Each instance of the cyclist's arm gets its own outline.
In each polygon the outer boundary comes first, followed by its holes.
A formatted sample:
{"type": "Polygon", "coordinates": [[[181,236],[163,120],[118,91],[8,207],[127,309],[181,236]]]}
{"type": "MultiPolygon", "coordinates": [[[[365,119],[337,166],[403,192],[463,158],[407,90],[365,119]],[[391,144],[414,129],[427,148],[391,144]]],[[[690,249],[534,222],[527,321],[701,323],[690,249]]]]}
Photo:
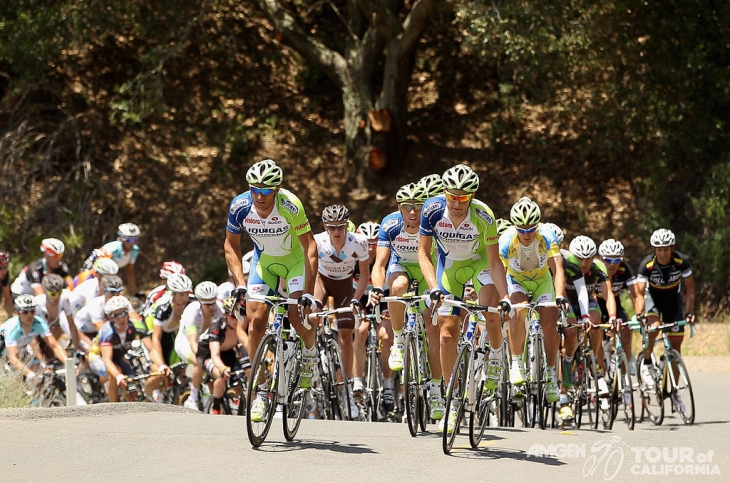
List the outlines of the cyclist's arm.
{"type": "Polygon", "coordinates": [[[249,337],[247,331],[247,322],[245,323],[239,320],[236,328],[236,332],[239,341],[245,349],[249,346],[249,337]]]}
{"type": "Polygon", "coordinates": [[[130,295],[133,295],[137,293],[137,288],[136,277],[133,263],[128,263],[124,268],[126,280],[130,295]]]}
{"type": "Polygon", "coordinates": [[[425,280],[428,285],[429,289],[434,290],[438,288],[438,283],[436,279],[435,270],[431,259],[432,237],[420,234],[419,235],[418,259],[420,267],[425,280]]]}
{"type": "Polygon", "coordinates": [[[235,286],[245,286],[243,273],[242,270],[242,256],[240,244],[241,235],[226,231],[226,237],[224,243],[224,252],[227,265],[233,275],[235,286]]]}
{"type": "Polygon", "coordinates": [[[383,288],[385,283],[386,265],[390,257],[390,248],[378,246],[376,250],[376,259],[372,271],[371,276],[373,287],[383,288]]]}
{"type": "Polygon", "coordinates": [[[18,357],[18,346],[7,346],[6,350],[9,363],[14,367],[21,371],[25,377],[32,372],[18,357]]]}
{"type": "Polygon", "coordinates": [[[151,339],[152,339],[150,355],[153,363],[160,367],[166,364],[165,363],[164,356],[162,352],[161,341],[163,330],[161,325],[154,325],[151,339]]]}
{"type": "MultiPolygon", "coordinates": [[[[356,288],[354,295],[354,299],[360,300],[365,292],[371,276],[370,271],[369,263],[368,259],[363,261],[359,261],[359,273],[360,273],[356,288]]],[[[382,285],[373,285],[375,286],[382,287],[382,285]]]]}
{"type": "Polygon", "coordinates": [[[551,271],[553,275],[554,286],[556,297],[561,297],[565,298],[565,274],[563,266],[563,257],[559,254],[555,256],[548,259],[548,264],[551,271]]]}
{"type": "Polygon", "coordinates": [[[50,349],[51,348],[54,354],[59,361],[64,362],[66,361],[67,357],[65,350],[62,348],[53,335],[49,333],[47,336],[41,336],[50,349]]]}
{"type": "Polygon", "coordinates": [[[31,287],[33,291],[35,296],[39,296],[45,293],[43,288],[41,284],[32,284],[32,286],[31,287]]]}
{"type": "Polygon", "coordinates": [[[685,308],[684,313],[687,314],[692,313],[694,309],[696,294],[696,290],[693,275],[691,275],[683,279],[683,282],[685,286],[685,308]]]}
{"type": "Polygon", "coordinates": [[[615,297],[613,293],[610,281],[601,282],[601,288],[604,299],[606,302],[606,307],[608,312],[609,313],[605,315],[609,317],[616,316],[616,310],[617,312],[615,297]]]}
{"type": "MultiPolygon", "coordinates": [[[[499,245],[496,243],[490,245],[486,245],[486,251],[489,258],[489,269],[492,280],[499,294],[502,299],[509,300],[509,296],[507,286],[505,269],[500,257],[499,250],[499,245]]],[[[419,245],[419,261],[421,254],[419,245]]]]}
{"type": "Polygon", "coordinates": [[[589,313],[589,298],[588,291],[586,286],[584,277],[582,275],[579,279],[575,279],[573,283],[578,297],[578,302],[581,313],[586,317],[589,313]]]}
{"type": "Polygon", "coordinates": [[[76,327],[73,315],[69,314],[66,315],[68,322],[69,330],[72,342],[74,347],[78,350],[82,350],[80,343],[80,338],[78,328],[76,327]]]}
{"type": "Polygon", "coordinates": [[[317,246],[311,231],[309,231],[298,236],[299,241],[303,250],[305,257],[305,293],[312,294],[314,290],[316,275],[318,271],[318,259],[317,246]]]}
{"type": "Polygon", "coordinates": [[[101,352],[102,360],[106,369],[108,378],[115,380],[121,372],[116,364],[112,361],[113,355],[113,349],[112,345],[109,344],[100,346],[101,352]]]}
{"type": "Polygon", "coordinates": [[[193,328],[186,332],[186,336],[189,342],[190,347],[193,354],[197,356],[198,348],[198,335],[197,328],[193,328]]]}
{"type": "Polygon", "coordinates": [[[74,286],[73,282],[73,278],[69,275],[63,278],[66,285],[66,286],[69,290],[73,290],[74,286]]]}
{"type": "Polygon", "coordinates": [[[634,301],[634,308],[636,314],[643,314],[645,309],[645,296],[646,282],[641,281],[637,281],[634,285],[636,293],[636,298],[634,301]]]}
{"type": "Polygon", "coordinates": [[[218,370],[222,372],[223,368],[226,367],[225,363],[221,360],[220,355],[220,342],[213,340],[209,341],[209,347],[212,361],[214,365],[218,370]]]}
{"type": "Polygon", "coordinates": [[[12,317],[13,311],[13,302],[11,297],[10,286],[2,286],[2,294],[6,313],[6,317],[8,318],[12,317]]]}

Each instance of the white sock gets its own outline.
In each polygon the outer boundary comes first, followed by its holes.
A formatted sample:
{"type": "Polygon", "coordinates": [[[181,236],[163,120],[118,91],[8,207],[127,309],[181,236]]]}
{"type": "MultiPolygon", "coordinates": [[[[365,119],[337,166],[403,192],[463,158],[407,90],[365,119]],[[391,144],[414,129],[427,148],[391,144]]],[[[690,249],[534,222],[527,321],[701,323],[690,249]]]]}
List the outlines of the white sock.
{"type": "Polygon", "coordinates": [[[353,389],[355,390],[362,389],[364,386],[362,377],[354,377],[353,380],[353,389]]]}
{"type": "Polygon", "coordinates": [[[491,348],[490,353],[490,359],[501,359],[503,355],[503,346],[498,347],[500,348],[491,348]]]}
{"type": "Polygon", "coordinates": [[[306,349],[306,347],[303,351],[303,357],[315,358],[317,355],[317,350],[316,346],[311,347],[313,348],[306,349]]]}
{"type": "Polygon", "coordinates": [[[440,379],[431,379],[429,384],[430,388],[430,395],[436,395],[440,396],[441,394],[441,388],[440,388],[442,380],[440,379]]]}
{"type": "Polygon", "coordinates": [[[394,344],[403,344],[403,337],[402,330],[399,331],[393,330],[394,338],[394,344]]]}
{"type": "Polygon", "coordinates": [[[189,400],[192,402],[198,402],[199,393],[199,389],[191,386],[189,400]]]}

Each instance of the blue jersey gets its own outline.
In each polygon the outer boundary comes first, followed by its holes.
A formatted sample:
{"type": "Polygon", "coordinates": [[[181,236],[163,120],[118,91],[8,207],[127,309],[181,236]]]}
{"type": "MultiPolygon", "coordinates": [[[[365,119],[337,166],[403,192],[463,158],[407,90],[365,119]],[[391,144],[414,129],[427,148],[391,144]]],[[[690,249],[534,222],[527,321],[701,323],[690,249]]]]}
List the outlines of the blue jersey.
{"type": "MultiPolygon", "coordinates": [[[[51,335],[47,322],[41,317],[36,315],[31,325],[29,333],[25,333],[18,315],[7,320],[0,328],[5,340],[5,344],[8,348],[12,346],[19,347],[23,347],[29,344],[36,336],[47,337],[51,335]]],[[[0,355],[5,355],[4,349],[0,355]]]]}
{"type": "Polygon", "coordinates": [[[419,233],[410,234],[406,231],[404,219],[400,212],[395,212],[386,216],[381,223],[381,227],[378,238],[378,247],[385,247],[390,249],[390,257],[389,264],[396,263],[411,263],[418,264],[418,251],[419,233]]]}
{"type": "Polygon", "coordinates": [[[112,260],[117,264],[120,269],[130,264],[134,264],[139,254],[139,247],[136,243],[129,252],[125,254],[122,245],[122,241],[116,240],[103,245],[102,249],[112,255],[112,260]]]}

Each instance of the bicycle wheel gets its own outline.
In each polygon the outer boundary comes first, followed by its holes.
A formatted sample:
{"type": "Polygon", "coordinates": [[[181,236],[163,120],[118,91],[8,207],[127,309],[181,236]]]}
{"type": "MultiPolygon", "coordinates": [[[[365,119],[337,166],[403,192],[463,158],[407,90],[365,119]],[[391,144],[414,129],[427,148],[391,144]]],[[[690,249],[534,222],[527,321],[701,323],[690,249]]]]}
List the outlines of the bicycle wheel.
{"type": "Polygon", "coordinates": [[[589,425],[591,429],[598,429],[598,424],[601,418],[600,414],[601,410],[597,378],[597,371],[596,362],[592,352],[588,351],[585,355],[585,367],[584,376],[586,383],[586,407],[589,418],[589,425]]]}
{"type": "Polygon", "coordinates": [[[315,408],[321,406],[322,414],[319,416],[327,420],[335,420],[335,408],[336,404],[331,403],[334,396],[332,389],[331,378],[329,372],[329,362],[327,357],[320,357],[318,359],[318,376],[319,390],[315,390],[315,394],[317,395],[317,402],[315,408]]]}
{"type": "Polygon", "coordinates": [[[586,369],[585,360],[582,351],[578,349],[575,355],[572,370],[572,377],[571,375],[573,395],[572,396],[572,409],[574,417],[574,428],[579,430],[582,422],[583,408],[586,401],[587,392],[586,389],[586,381],[584,375],[586,369]]]}
{"type": "Polygon", "coordinates": [[[240,416],[245,414],[245,397],[241,396],[233,389],[228,389],[225,394],[224,399],[227,411],[227,414],[240,416]]]}
{"type": "Polygon", "coordinates": [[[379,407],[381,390],[380,367],[380,360],[377,351],[373,348],[368,354],[366,361],[365,379],[366,385],[365,390],[366,394],[367,420],[374,422],[379,422],[379,417],[378,413],[379,407]]]}
{"type": "Polygon", "coordinates": [[[352,393],[342,357],[341,350],[338,342],[333,339],[330,343],[328,350],[328,356],[330,363],[330,371],[332,387],[334,394],[333,402],[336,401],[337,409],[340,416],[341,420],[351,420],[351,409],[350,402],[352,399],[352,393]],[[340,374],[339,379],[336,375],[340,374]]]}
{"type": "Polygon", "coordinates": [[[474,407],[470,414],[469,429],[470,444],[473,448],[477,448],[483,437],[485,429],[489,424],[490,410],[493,402],[499,400],[496,396],[496,391],[488,391],[486,395],[482,394],[486,381],[482,381],[481,372],[477,373],[475,373],[472,379],[474,382],[479,381],[476,388],[474,407]]]}
{"type": "MultiPolygon", "coordinates": [[[[651,422],[657,426],[662,424],[664,416],[664,405],[662,393],[662,382],[664,379],[661,375],[661,371],[657,369],[654,355],[652,353],[652,363],[654,364],[655,378],[653,387],[647,387],[640,378],[639,392],[641,407],[641,415],[638,421],[642,422],[645,414],[651,422]]],[[[637,374],[640,374],[641,366],[644,362],[644,356],[640,353],[637,357],[637,374]]]]}
{"type": "Polygon", "coordinates": [[[299,381],[301,373],[301,359],[298,357],[292,357],[288,364],[291,366],[284,369],[288,376],[287,398],[283,406],[282,416],[284,437],[288,441],[292,441],[297,433],[303,416],[305,411],[306,399],[306,391],[299,388],[299,381]]]}
{"type": "Polygon", "coordinates": [[[248,382],[246,415],[247,431],[250,442],[254,447],[258,447],[264,442],[273,421],[277,402],[277,389],[279,373],[276,369],[277,359],[277,348],[278,338],[276,334],[266,334],[259,345],[252,363],[251,376],[248,382]],[[259,387],[268,401],[268,407],[260,421],[252,421],[251,408],[258,395],[259,387]],[[270,354],[274,354],[273,361],[269,360],[270,354]]]}
{"type": "Polygon", "coordinates": [[[471,347],[467,345],[463,345],[459,350],[455,365],[447,391],[447,402],[444,415],[445,423],[442,446],[445,454],[450,454],[456,435],[459,431],[460,426],[464,415],[464,403],[469,377],[468,371],[471,354],[471,347]],[[454,419],[453,431],[450,434],[448,430],[449,420],[454,419]],[[455,406],[456,411],[456,415],[452,417],[451,413],[455,406]]]}
{"type": "Polygon", "coordinates": [[[416,342],[414,334],[410,332],[406,334],[404,344],[404,364],[403,371],[405,390],[405,409],[409,432],[413,438],[417,436],[420,417],[419,410],[423,408],[420,407],[420,395],[417,353],[416,350],[416,342]]]}
{"type": "Polygon", "coordinates": [[[530,381],[529,385],[528,410],[530,413],[530,427],[534,427],[538,424],[541,429],[545,429],[542,416],[542,412],[545,400],[543,383],[544,375],[544,362],[541,345],[536,336],[529,344],[529,358],[530,364],[529,377],[530,381]]]}
{"type": "Polygon", "coordinates": [[[625,422],[630,430],[634,430],[636,417],[635,412],[635,402],[634,397],[633,382],[630,371],[629,360],[624,353],[621,357],[624,369],[622,372],[623,375],[621,381],[622,396],[623,400],[625,422]]]}
{"type": "Polygon", "coordinates": [[[674,408],[680,415],[684,423],[688,425],[692,425],[695,417],[695,412],[693,392],[687,369],[680,354],[674,349],[668,353],[671,364],[667,364],[667,368],[665,378],[667,382],[671,382],[671,388],[670,397],[674,408]],[[673,374],[668,374],[671,367],[675,368],[673,374]]]}

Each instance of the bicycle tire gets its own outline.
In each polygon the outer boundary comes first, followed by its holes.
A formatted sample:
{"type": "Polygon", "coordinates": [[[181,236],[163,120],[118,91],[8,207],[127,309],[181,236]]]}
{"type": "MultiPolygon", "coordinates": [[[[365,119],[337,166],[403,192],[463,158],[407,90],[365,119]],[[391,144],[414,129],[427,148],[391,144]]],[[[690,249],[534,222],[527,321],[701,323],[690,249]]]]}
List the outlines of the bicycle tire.
{"type": "Polygon", "coordinates": [[[469,432],[470,444],[472,448],[477,448],[482,440],[485,429],[489,424],[491,404],[496,399],[496,393],[490,391],[487,395],[483,395],[483,388],[487,381],[480,381],[477,386],[476,399],[474,406],[474,410],[470,413],[469,432]]]}
{"type": "MultiPolygon", "coordinates": [[[[641,414],[639,421],[643,421],[645,414],[654,425],[658,426],[663,423],[664,415],[664,403],[662,395],[664,377],[656,377],[654,387],[650,388],[644,387],[643,382],[639,385],[639,391],[641,403],[641,414]]],[[[643,354],[639,353],[637,357],[637,373],[640,373],[641,366],[644,362],[643,354]]],[[[660,372],[657,367],[654,355],[652,353],[652,363],[655,367],[655,375],[659,376],[660,372]]]]}
{"type": "Polygon", "coordinates": [[[544,372],[544,356],[539,337],[537,337],[530,342],[530,357],[531,361],[530,372],[530,378],[532,385],[530,396],[532,399],[531,417],[532,416],[532,427],[538,426],[541,429],[545,429],[545,425],[543,415],[543,408],[545,403],[544,372]]]}
{"type": "MultiPolygon", "coordinates": [[[[669,353],[669,358],[677,365],[678,373],[678,378],[675,386],[675,379],[671,378],[672,387],[670,395],[677,411],[685,424],[690,425],[694,424],[695,414],[695,406],[692,386],[686,366],[681,356],[676,350],[672,349],[669,353]]],[[[666,367],[670,367],[669,363],[666,367]]]]}
{"type": "Polygon", "coordinates": [[[224,401],[226,414],[237,416],[245,415],[245,396],[241,396],[233,389],[227,389],[224,397],[224,401]]]}
{"type": "Polygon", "coordinates": [[[330,367],[332,380],[332,385],[337,405],[337,409],[340,415],[341,420],[352,420],[351,415],[351,407],[350,402],[352,399],[352,394],[348,377],[345,368],[339,344],[336,340],[332,339],[327,353],[330,361],[330,367]],[[337,374],[339,370],[342,381],[338,381],[337,374]]]}
{"type": "Polygon", "coordinates": [[[380,372],[379,367],[379,358],[377,353],[374,348],[369,351],[366,361],[366,377],[365,379],[367,386],[365,387],[367,415],[366,419],[372,422],[378,422],[379,418],[378,414],[380,387],[381,385],[379,376],[380,372]]]}
{"type": "Polygon", "coordinates": [[[442,448],[446,456],[450,454],[455,438],[458,433],[464,413],[464,400],[466,392],[467,381],[469,376],[468,370],[471,354],[471,346],[465,345],[460,348],[457,356],[456,363],[449,384],[447,392],[447,402],[444,414],[444,428],[442,442],[442,448]],[[453,430],[450,434],[448,431],[448,422],[450,418],[451,411],[453,405],[457,406],[457,413],[453,430]]]}
{"type": "Polygon", "coordinates": [[[330,380],[328,361],[324,358],[320,357],[318,360],[318,367],[319,381],[321,389],[321,401],[322,411],[324,414],[320,415],[326,420],[335,420],[335,407],[332,403],[331,396],[332,398],[332,386],[330,380]]]}
{"type": "Polygon", "coordinates": [[[589,427],[592,429],[598,429],[598,424],[600,420],[600,416],[601,410],[598,386],[596,362],[592,352],[588,351],[586,354],[585,362],[586,362],[585,368],[586,386],[586,407],[589,418],[589,427]]]}
{"type": "Polygon", "coordinates": [[[287,397],[282,409],[283,430],[286,441],[291,441],[295,438],[299,428],[305,411],[306,401],[306,391],[299,388],[299,381],[301,373],[301,359],[298,357],[293,357],[290,364],[294,364],[294,367],[285,369],[289,373],[292,380],[288,381],[287,397]]]}
{"type": "Polygon", "coordinates": [[[576,352],[574,360],[575,371],[572,371],[571,376],[573,388],[573,394],[572,407],[574,418],[574,429],[580,429],[582,422],[583,408],[586,398],[586,382],[584,374],[586,369],[585,360],[582,350],[579,348],[576,352]]]}
{"type": "Polygon", "coordinates": [[[634,430],[636,417],[635,414],[635,402],[633,392],[633,383],[631,375],[631,371],[628,359],[625,354],[621,354],[622,364],[625,369],[620,372],[622,378],[621,381],[621,386],[623,397],[621,401],[624,407],[624,417],[629,430],[634,430]]]}
{"type": "Polygon", "coordinates": [[[412,437],[416,437],[418,433],[420,416],[419,412],[420,404],[418,364],[415,338],[414,333],[410,332],[406,334],[404,345],[404,365],[403,370],[405,390],[405,409],[408,428],[412,437]]]}
{"type": "Polygon", "coordinates": [[[246,420],[248,439],[256,449],[265,441],[273,421],[277,402],[277,390],[279,373],[276,369],[278,356],[277,352],[278,336],[272,333],[267,333],[260,343],[251,366],[251,376],[248,382],[246,408],[246,420]],[[251,407],[258,394],[258,387],[264,384],[267,389],[268,409],[260,422],[252,421],[251,412],[251,407]],[[270,371],[266,358],[270,352],[274,354],[273,363],[270,371]]]}

